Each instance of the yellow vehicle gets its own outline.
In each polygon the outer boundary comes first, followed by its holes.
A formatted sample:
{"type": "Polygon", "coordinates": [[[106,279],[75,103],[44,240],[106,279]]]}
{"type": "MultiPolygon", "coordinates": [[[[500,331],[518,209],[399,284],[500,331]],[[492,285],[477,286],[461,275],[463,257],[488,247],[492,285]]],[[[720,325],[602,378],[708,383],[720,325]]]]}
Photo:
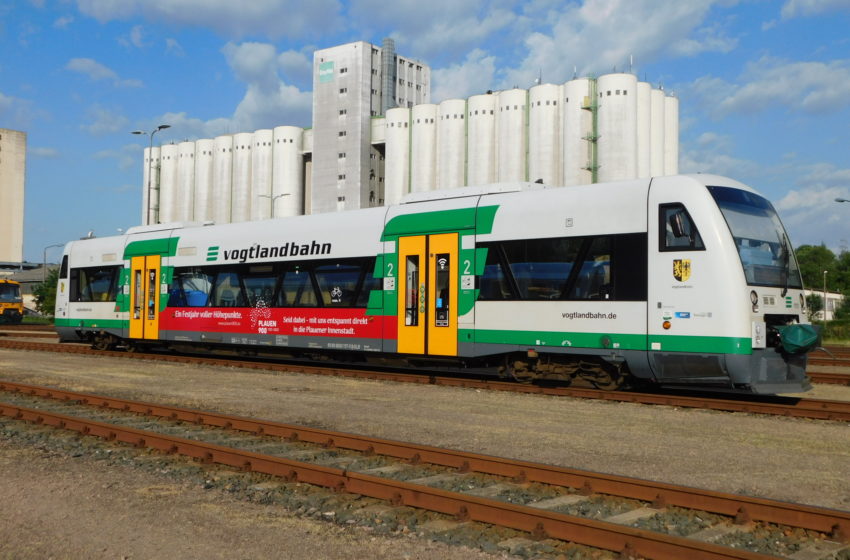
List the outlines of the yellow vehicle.
{"type": "Polygon", "coordinates": [[[11,323],[16,324],[21,322],[23,315],[23,303],[20,285],[18,282],[10,280],[0,279],[0,323],[11,323]]]}

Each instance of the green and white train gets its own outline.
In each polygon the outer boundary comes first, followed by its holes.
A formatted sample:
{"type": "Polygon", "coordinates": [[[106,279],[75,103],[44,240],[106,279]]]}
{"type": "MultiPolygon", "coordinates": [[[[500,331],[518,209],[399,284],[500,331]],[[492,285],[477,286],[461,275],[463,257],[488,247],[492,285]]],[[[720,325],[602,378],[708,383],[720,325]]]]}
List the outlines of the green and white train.
{"type": "Polygon", "coordinates": [[[553,189],[539,184],[504,184],[411,194],[398,206],[225,225],[169,224],[136,227],[121,236],[73,241],[65,247],[57,293],[56,325],[62,340],[90,340],[98,348],[147,346],[220,350],[298,357],[451,367],[529,380],[550,379],[616,388],[626,381],[763,394],[807,390],[806,353],[817,344],[817,332],[807,324],[800,272],[783,225],[770,203],[746,185],[715,175],[685,175],[553,189]]]}

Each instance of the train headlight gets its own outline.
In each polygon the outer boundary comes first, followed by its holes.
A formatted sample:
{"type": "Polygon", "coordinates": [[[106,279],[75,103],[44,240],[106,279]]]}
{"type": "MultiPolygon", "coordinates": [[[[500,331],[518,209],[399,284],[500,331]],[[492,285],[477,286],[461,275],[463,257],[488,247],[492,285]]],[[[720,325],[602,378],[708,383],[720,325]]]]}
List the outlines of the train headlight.
{"type": "Polygon", "coordinates": [[[754,290],[750,292],[750,297],[752,305],[752,311],[755,313],[759,311],[758,300],[758,294],[754,290]]]}

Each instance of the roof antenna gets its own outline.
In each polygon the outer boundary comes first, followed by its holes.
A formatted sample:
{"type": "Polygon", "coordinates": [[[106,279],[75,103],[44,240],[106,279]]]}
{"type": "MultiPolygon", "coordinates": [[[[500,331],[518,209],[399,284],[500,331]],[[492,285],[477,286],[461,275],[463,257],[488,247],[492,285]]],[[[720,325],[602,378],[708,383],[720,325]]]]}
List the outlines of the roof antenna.
{"type": "Polygon", "coordinates": [[[574,68],[573,79],[576,79],[577,77],[577,66],[574,65],[574,68]]]}
{"type": "Polygon", "coordinates": [[[634,55],[630,54],[629,71],[630,74],[633,73],[633,56],[634,55]]]}

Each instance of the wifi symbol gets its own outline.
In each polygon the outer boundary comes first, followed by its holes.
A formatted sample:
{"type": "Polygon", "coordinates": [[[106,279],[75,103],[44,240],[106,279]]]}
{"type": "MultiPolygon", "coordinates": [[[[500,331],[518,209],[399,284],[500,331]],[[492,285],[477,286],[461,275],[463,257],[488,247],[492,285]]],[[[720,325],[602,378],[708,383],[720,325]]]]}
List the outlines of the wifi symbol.
{"type": "Polygon", "coordinates": [[[438,264],[442,270],[443,269],[446,268],[446,267],[448,263],[448,259],[444,258],[440,258],[438,261],[438,264]]]}

